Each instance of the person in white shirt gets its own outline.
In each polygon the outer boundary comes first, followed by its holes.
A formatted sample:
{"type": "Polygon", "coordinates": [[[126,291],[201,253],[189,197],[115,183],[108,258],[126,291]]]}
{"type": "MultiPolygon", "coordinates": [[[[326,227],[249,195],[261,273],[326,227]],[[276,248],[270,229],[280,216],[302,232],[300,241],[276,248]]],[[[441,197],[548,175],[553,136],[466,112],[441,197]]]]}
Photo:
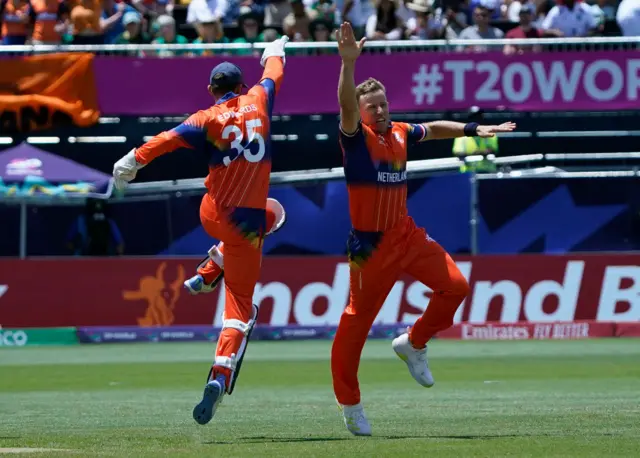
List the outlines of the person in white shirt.
{"type": "Polygon", "coordinates": [[[406,37],[413,40],[440,39],[444,36],[445,25],[441,19],[434,17],[434,12],[430,4],[430,0],[413,0],[406,4],[406,8],[414,13],[406,22],[406,37]]]}
{"type": "Polygon", "coordinates": [[[640,0],[622,0],[617,10],[616,19],[623,36],[640,36],[640,0]]]}
{"type": "Polygon", "coordinates": [[[545,32],[545,35],[561,37],[583,37],[591,35],[594,33],[598,25],[596,18],[592,14],[590,6],[584,3],[573,0],[564,0],[563,4],[554,6],[542,22],[541,27],[545,32]]]}

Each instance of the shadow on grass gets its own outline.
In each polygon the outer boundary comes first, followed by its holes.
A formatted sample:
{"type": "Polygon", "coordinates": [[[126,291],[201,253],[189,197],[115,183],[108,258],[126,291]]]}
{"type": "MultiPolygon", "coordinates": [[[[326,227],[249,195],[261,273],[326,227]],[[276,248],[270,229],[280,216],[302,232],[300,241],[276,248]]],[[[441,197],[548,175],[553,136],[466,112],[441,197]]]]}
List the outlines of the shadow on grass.
{"type": "MultiPolygon", "coordinates": [[[[355,436],[335,437],[278,437],[256,436],[254,437],[242,437],[232,441],[205,441],[204,444],[216,445],[227,444],[236,444],[241,443],[245,444],[258,443],[295,443],[318,442],[325,442],[346,441],[355,439],[355,436]]],[[[373,436],[366,438],[369,440],[391,440],[414,439],[443,439],[466,440],[482,440],[521,437],[524,436],[515,434],[509,435],[427,435],[399,435],[373,436]]]]}

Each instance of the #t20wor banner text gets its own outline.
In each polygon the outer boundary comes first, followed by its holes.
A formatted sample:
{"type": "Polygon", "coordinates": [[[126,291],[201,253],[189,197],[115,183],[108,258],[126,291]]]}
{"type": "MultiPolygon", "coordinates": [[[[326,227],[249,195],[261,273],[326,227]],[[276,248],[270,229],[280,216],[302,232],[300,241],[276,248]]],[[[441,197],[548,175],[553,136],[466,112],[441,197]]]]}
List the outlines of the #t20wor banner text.
{"type": "MultiPolygon", "coordinates": [[[[78,260],[1,260],[0,266],[0,325],[9,328],[61,326],[139,326],[144,327],[194,325],[211,325],[220,328],[224,298],[219,291],[206,295],[191,296],[183,290],[182,282],[192,274],[200,258],[111,258],[78,260]]],[[[471,292],[455,316],[455,323],[474,324],[545,323],[593,320],[600,322],[640,322],[640,255],[588,255],[582,256],[507,255],[499,256],[454,257],[470,285],[471,292]]],[[[343,257],[310,257],[266,257],[263,263],[261,279],[255,290],[254,302],[260,306],[258,323],[273,326],[336,326],[349,299],[349,266],[343,257]]],[[[376,325],[393,325],[413,322],[426,308],[431,292],[427,287],[409,277],[402,277],[396,282],[376,319],[376,325]]]]}
{"type": "MultiPolygon", "coordinates": [[[[534,52],[508,56],[498,52],[418,52],[362,55],[357,63],[356,82],[372,76],[382,81],[387,90],[391,111],[410,112],[468,109],[472,104],[488,109],[504,108],[517,111],[596,110],[620,110],[637,108],[640,85],[640,58],[636,51],[579,52],[534,52]]],[[[208,108],[211,101],[206,89],[211,68],[223,60],[232,61],[243,69],[247,85],[259,82],[263,70],[256,57],[217,56],[204,58],[175,57],[171,59],[98,56],[95,61],[100,110],[108,115],[142,115],[185,114],[208,108]],[[174,91],[166,91],[168,85],[179,84],[174,91]]],[[[338,104],[336,94],[340,64],[340,56],[291,56],[287,58],[284,81],[275,103],[274,114],[338,113],[338,104]]]]}

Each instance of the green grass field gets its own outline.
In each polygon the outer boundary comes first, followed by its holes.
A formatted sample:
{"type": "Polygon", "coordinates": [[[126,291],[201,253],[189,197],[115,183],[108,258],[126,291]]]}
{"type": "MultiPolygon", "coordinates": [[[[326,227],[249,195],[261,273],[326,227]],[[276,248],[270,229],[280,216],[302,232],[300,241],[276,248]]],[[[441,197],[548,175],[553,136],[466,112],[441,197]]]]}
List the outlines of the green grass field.
{"type": "Polygon", "coordinates": [[[640,457],[640,340],[602,340],[587,341],[433,342],[429,357],[437,384],[431,389],[420,388],[410,377],[404,364],[393,355],[389,341],[368,341],[360,370],[363,401],[373,428],[372,438],[354,438],[344,427],[333,398],[328,361],[330,342],[252,342],[234,395],[226,397],[212,422],[205,426],[195,424],[190,411],[199,399],[213,349],[209,344],[141,344],[46,348],[0,349],[0,456],[10,456],[11,448],[56,448],[33,456],[92,456],[153,457],[163,456],[224,457],[501,457],[640,457]]]}

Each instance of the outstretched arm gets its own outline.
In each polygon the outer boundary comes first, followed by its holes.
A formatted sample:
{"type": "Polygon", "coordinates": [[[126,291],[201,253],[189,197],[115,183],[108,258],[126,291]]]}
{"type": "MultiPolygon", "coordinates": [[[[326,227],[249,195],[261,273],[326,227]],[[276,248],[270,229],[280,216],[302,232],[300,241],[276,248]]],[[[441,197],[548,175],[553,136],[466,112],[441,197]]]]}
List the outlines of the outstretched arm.
{"type": "Polygon", "coordinates": [[[190,117],[184,122],[172,130],[163,132],[155,136],[138,149],[134,148],[114,164],[113,175],[115,182],[116,188],[121,189],[125,187],[127,183],[134,179],[138,171],[159,156],[172,152],[180,148],[190,148],[195,149],[202,148],[206,140],[206,131],[205,127],[207,118],[205,112],[198,112],[190,117]]]}
{"type": "Polygon", "coordinates": [[[206,116],[203,112],[198,112],[190,117],[181,124],[173,129],[161,133],[155,136],[139,148],[135,149],[135,158],[138,164],[146,165],[156,158],[181,148],[197,149],[203,146],[206,139],[206,132],[205,128],[206,116]]]}
{"type": "Polygon", "coordinates": [[[501,132],[511,132],[516,128],[516,124],[511,122],[504,123],[500,125],[480,125],[474,122],[466,124],[452,121],[441,120],[422,124],[410,124],[408,134],[410,140],[414,142],[437,139],[446,139],[470,136],[475,136],[487,138],[492,137],[501,132]]]}
{"type": "Polygon", "coordinates": [[[356,95],[355,74],[355,63],[362,50],[365,42],[364,38],[357,43],[351,25],[345,22],[341,26],[337,34],[338,47],[342,61],[338,87],[338,96],[340,107],[340,127],[345,134],[352,134],[356,132],[360,118],[356,95]]]}

